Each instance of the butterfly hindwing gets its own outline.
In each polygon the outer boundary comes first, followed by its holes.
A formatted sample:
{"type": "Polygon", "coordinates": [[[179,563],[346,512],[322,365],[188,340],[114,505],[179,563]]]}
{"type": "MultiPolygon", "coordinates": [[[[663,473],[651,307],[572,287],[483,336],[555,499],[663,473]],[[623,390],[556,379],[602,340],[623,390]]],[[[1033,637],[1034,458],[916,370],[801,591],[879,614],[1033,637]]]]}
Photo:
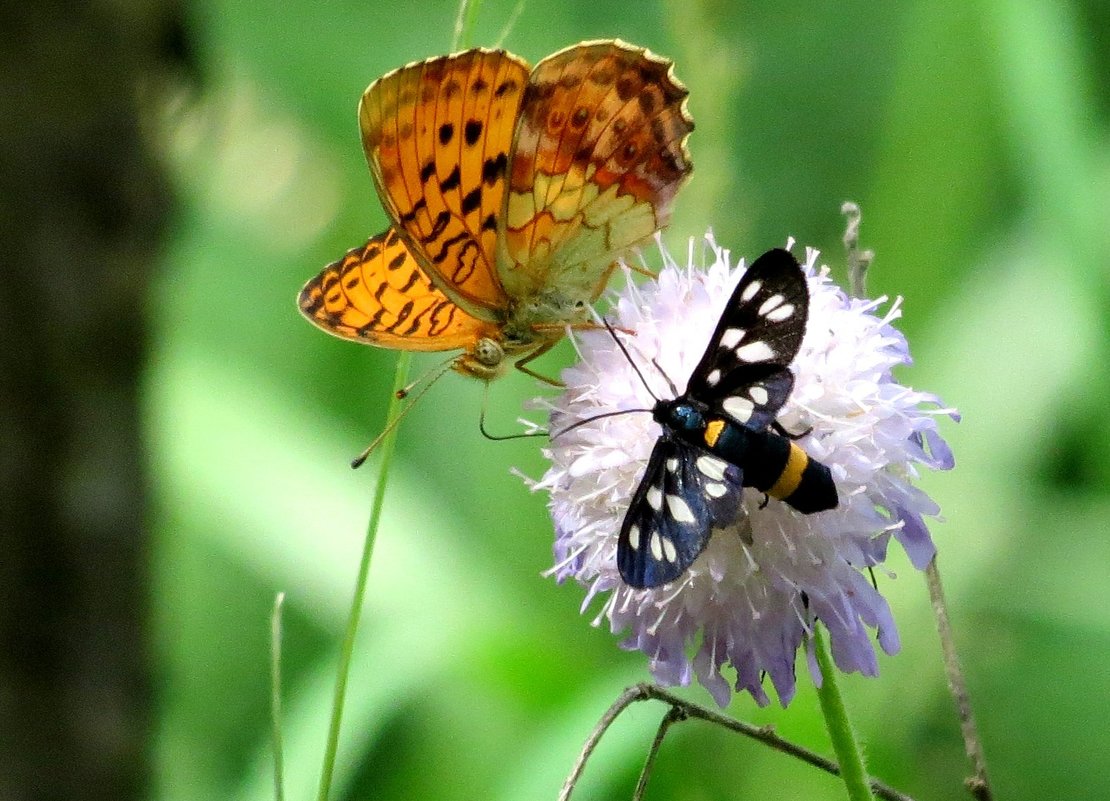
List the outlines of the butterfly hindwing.
{"type": "Polygon", "coordinates": [[[763,253],[745,272],[729,300],[705,353],[688,382],[687,395],[707,404],[714,410],[752,428],[761,429],[770,424],[792,390],[794,378],[787,367],[797,354],[806,329],[809,296],[805,276],[794,256],[781,248],[763,253]]]}
{"type": "Polygon", "coordinates": [[[570,299],[592,302],[602,291],[618,258],[668,223],[674,198],[693,168],[685,142],[694,125],[686,109],[687,89],[674,77],[671,62],[638,47],[614,40],[581,43],[544,58],[532,72],[523,99],[510,165],[504,213],[499,221],[498,274],[510,297],[527,297],[552,287],[570,299]]]}
{"type": "Polygon", "coordinates": [[[382,346],[427,351],[466,348],[479,337],[488,335],[491,325],[471,316],[443,293],[432,283],[395,229],[390,228],[328,265],[305,285],[298,298],[299,309],[316,326],[335,336],[382,346]]]}
{"type": "Polygon", "coordinates": [[[723,526],[733,521],[739,512],[743,473],[739,468],[701,449],[665,434],[657,442],[624,519],[618,542],[617,558],[619,571],[625,583],[638,588],[659,586],[678,578],[705,548],[714,526],[723,526]]]}

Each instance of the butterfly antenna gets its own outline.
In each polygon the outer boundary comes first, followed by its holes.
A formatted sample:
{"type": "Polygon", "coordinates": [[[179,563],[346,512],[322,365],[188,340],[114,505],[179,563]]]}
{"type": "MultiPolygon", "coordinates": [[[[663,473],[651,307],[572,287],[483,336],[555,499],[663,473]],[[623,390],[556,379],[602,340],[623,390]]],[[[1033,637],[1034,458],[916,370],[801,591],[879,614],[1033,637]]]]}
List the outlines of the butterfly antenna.
{"type": "MultiPolygon", "coordinates": [[[[429,375],[432,376],[416,395],[412,397],[402,410],[388,422],[385,427],[363,452],[351,461],[351,469],[357,469],[362,465],[380,444],[387,434],[393,430],[442,375],[454,364],[454,357],[437,370],[427,374],[406,389],[410,389],[429,375]]],[[[398,397],[405,397],[399,390],[398,397]]]]}
{"type": "Polygon", "coordinates": [[[486,381],[479,421],[479,427],[480,431],[485,438],[492,441],[503,441],[526,438],[545,436],[549,433],[547,430],[539,430],[532,432],[507,435],[496,435],[489,433],[485,426],[486,413],[488,405],[490,383],[486,381]]]}
{"type": "Polygon", "coordinates": [[[608,320],[602,317],[602,323],[637,375],[647,391],[655,401],[660,400],[654,393],[635,362],[631,357],[628,350],[618,336],[608,320]]]}

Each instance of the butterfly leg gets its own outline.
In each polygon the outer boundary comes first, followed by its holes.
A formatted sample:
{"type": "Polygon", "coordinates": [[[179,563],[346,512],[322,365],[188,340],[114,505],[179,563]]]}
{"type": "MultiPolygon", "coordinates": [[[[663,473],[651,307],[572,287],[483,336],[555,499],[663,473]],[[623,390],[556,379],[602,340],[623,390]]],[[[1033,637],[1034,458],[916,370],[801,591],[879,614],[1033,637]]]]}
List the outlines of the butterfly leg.
{"type": "MultiPolygon", "coordinates": [[[[634,264],[630,261],[632,254],[626,257],[624,264],[630,270],[653,280],[658,279],[658,273],[652,270],[643,263],[642,255],[638,250],[636,254],[640,256],[640,264],[634,264]]],[[[618,266],[618,262],[613,262],[606,272],[604,280],[601,284],[602,289],[607,283],[610,275],[614,269],[618,266]]]]}
{"type": "Polygon", "coordinates": [[[545,342],[533,351],[515,362],[514,367],[529,376],[555,387],[566,387],[562,381],[545,376],[533,370],[526,366],[531,361],[541,356],[553,348],[558,341],[554,339],[545,342]]]}

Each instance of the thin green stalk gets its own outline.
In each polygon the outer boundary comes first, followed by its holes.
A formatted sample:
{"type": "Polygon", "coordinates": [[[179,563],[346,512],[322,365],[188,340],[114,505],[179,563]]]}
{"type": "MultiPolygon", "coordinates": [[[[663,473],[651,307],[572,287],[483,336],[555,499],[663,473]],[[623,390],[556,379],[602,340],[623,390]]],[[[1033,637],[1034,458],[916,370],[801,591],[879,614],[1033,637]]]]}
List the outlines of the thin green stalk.
{"type": "Polygon", "coordinates": [[[502,31],[494,45],[495,48],[500,48],[511,33],[526,4],[526,0],[519,0],[510,14],[502,31]]]}
{"type": "Polygon", "coordinates": [[[471,40],[471,34],[481,6],[481,0],[460,0],[455,22],[451,46],[451,51],[455,52],[462,48],[468,47],[471,40]]]}
{"type": "Polygon", "coordinates": [[[271,708],[272,740],[274,755],[274,767],[275,801],[284,801],[284,777],[281,690],[282,617],[285,592],[278,592],[275,597],[271,618],[271,708]]]}
{"type": "MultiPolygon", "coordinates": [[[[361,616],[373,548],[381,515],[388,475],[394,449],[398,426],[393,426],[387,429],[379,451],[381,459],[378,479],[375,489],[353,598],[339,661],[331,718],[317,801],[327,801],[330,793],[340,732],[342,715],[354,644],[361,616]]],[[[402,351],[398,358],[387,420],[392,421],[397,417],[401,401],[397,394],[407,383],[411,358],[411,353],[402,351]]]]}
{"type": "Polygon", "coordinates": [[[814,628],[816,654],[822,677],[821,687],[817,691],[828,732],[838,759],[841,779],[845,782],[850,801],[873,801],[873,796],[870,788],[863,756],[850,722],[836,679],[836,671],[822,627],[818,624],[814,628]]]}
{"type": "Polygon", "coordinates": [[[973,797],[981,801],[992,801],[993,791],[988,777],[984,751],[972,711],[969,692],[959,660],[936,556],[935,554],[926,569],[926,579],[942,649],[946,674],[950,692],[954,699],[964,741],[966,753],[975,771],[975,775],[966,779],[965,783],[973,797]]]}

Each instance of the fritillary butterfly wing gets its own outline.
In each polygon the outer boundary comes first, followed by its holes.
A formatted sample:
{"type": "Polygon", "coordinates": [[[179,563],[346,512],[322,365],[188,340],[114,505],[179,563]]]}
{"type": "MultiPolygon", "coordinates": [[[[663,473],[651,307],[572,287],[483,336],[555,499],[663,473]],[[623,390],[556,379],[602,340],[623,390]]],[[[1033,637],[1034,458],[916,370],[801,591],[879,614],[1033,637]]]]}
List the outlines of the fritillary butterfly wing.
{"type": "Polygon", "coordinates": [[[359,112],[363,143],[374,181],[399,234],[436,286],[471,314],[493,322],[508,303],[494,267],[496,221],[502,207],[508,155],[529,66],[519,58],[503,52],[479,49],[408,65],[374,82],[364,93],[359,112]]]}
{"type": "Polygon", "coordinates": [[[684,142],[694,125],[685,108],[686,88],[674,77],[671,62],[642,49],[615,40],[584,43],[565,49],[541,61],[533,72],[523,99],[510,164],[509,190],[500,224],[499,277],[509,297],[528,297],[552,287],[571,299],[593,300],[601,293],[616,259],[668,223],[673,199],[693,168],[684,142]]]}
{"type": "Polygon", "coordinates": [[[305,285],[298,298],[299,307],[306,317],[324,331],[340,337],[392,348],[433,351],[470,347],[480,337],[488,334],[492,326],[469,315],[438,290],[420,269],[416,260],[393,228],[368,240],[365,245],[351,250],[341,259],[329,265],[305,285]]]}

